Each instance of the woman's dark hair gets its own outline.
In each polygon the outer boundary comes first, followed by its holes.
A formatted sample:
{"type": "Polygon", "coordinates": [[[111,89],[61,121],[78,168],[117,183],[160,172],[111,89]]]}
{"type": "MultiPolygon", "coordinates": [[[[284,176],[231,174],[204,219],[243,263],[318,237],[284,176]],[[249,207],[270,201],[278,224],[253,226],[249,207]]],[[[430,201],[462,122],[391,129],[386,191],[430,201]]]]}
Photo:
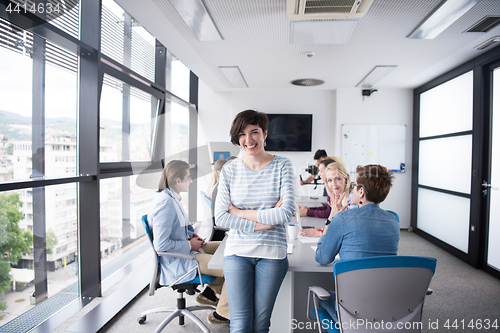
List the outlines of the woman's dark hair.
{"type": "Polygon", "coordinates": [[[189,164],[187,162],[179,160],[171,160],[165,167],[162,172],[161,177],[159,184],[158,191],[156,192],[162,192],[165,188],[169,188],[174,183],[176,178],[184,179],[186,173],[189,168],[189,164]]]}
{"type": "Polygon", "coordinates": [[[313,159],[316,160],[317,160],[323,157],[324,158],[328,157],[326,151],[322,149],[318,149],[315,153],[313,159]]]}
{"type": "Polygon", "coordinates": [[[269,123],[268,118],[266,114],[258,111],[252,110],[246,110],[237,114],[233,121],[230,131],[230,135],[231,141],[234,145],[239,145],[239,135],[244,129],[248,125],[254,125],[260,127],[264,132],[268,129],[269,123]]]}
{"type": "Polygon", "coordinates": [[[377,204],[385,200],[389,192],[393,185],[392,182],[394,178],[393,173],[389,171],[386,167],[379,165],[372,165],[359,166],[356,168],[357,176],[356,183],[364,185],[366,192],[366,196],[367,200],[377,204]]]}

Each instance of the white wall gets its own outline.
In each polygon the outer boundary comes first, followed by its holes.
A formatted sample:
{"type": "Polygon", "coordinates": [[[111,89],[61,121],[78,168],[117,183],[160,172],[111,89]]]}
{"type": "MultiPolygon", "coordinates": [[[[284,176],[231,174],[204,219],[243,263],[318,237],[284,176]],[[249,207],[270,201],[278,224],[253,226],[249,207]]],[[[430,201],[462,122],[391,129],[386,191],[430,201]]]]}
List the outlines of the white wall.
{"type": "MultiPolygon", "coordinates": [[[[207,142],[214,141],[229,141],[229,130],[232,120],[237,113],[243,110],[252,108],[267,113],[298,113],[313,114],[313,129],[312,152],[278,152],[279,155],[289,158],[293,163],[297,177],[300,173],[304,179],[308,174],[304,171],[308,164],[314,163],[313,156],[316,149],[325,149],[330,156],[341,156],[341,125],[345,123],[407,124],[407,156],[406,160],[407,172],[396,175],[394,187],[386,200],[382,205],[383,208],[393,210],[399,214],[402,228],[407,228],[410,224],[411,162],[412,116],[413,94],[412,90],[394,89],[383,90],[374,93],[363,101],[360,89],[354,88],[339,89],[335,91],[315,90],[305,87],[283,90],[262,91],[238,90],[231,93],[217,93],[201,82],[200,87],[199,111],[200,123],[207,142]]],[[[312,186],[302,186],[298,195],[322,195],[322,186],[315,191],[312,186]]]]}
{"type": "MultiPolygon", "coordinates": [[[[353,88],[343,88],[337,90],[336,133],[341,133],[341,125],[347,123],[356,124],[403,124],[407,126],[406,150],[406,173],[395,173],[395,178],[394,185],[385,201],[380,205],[385,209],[392,210],[399,214],[401,228],[408,228],[410,224],[411,196],[412,134],[413,102],[413,91],[408,89],[382,89],[363,99],[361,93],[361,89],[353,88]]],[[[341,147],[341,137],[340,134],[336,136],[335,145],[336,151],[340,151],[341,147]]]]}

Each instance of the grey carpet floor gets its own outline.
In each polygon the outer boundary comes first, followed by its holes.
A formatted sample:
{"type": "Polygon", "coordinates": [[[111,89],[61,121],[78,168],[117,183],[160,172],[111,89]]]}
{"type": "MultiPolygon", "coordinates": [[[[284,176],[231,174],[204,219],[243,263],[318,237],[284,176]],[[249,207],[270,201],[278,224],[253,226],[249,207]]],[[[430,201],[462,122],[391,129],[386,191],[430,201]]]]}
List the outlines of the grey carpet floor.
{"type": "MultiPolygon", "coordinates": [[[[433,295],[427,297],[424,306],[422,332],[426,333],[445,332],[500,332],[500,280],[480,270],[477,270],[415,234],[402,230],[399,249],[399,255],[416,255],[433,257],[437,259],[437,267],[436,272],[431,283],[431,287],[434,291],[433,295]],[[495,320],[499,328],[485,329],[488,319],[492,325],[495,320]],[[468,326],[473,319],[474,328],[468,326]],[[483,324],[482,329],[477,328],[479,323],[483,324]],[[450,328],[445,328],[447,323],[450,328]]],[[[153,332],[165,317],[165,314],[155,314],[149,315],[145,324],[139,326],[137,319],[142,311],[155,307],[172,306],[176,304],[177,293],[168,288],[161,288],[154,297],[150,297],[146,292],[139,296],[112,321],[102,332],[110,333],[121,332],[153,332]]],[[[186,318],[186,324],[182,326],[177,325],[177,322],[169,325],[164,332],[199,332],[198,327],[186,318]]],[[[208,324],[207,318],[211,310],[197,312],[197,316],[208,326],[211,332],[218,333],[229,332],[229,325],[212,325],[208,324]]],[[[187,296],[187,305],[195,305],[195,296],[187,296]]]]}

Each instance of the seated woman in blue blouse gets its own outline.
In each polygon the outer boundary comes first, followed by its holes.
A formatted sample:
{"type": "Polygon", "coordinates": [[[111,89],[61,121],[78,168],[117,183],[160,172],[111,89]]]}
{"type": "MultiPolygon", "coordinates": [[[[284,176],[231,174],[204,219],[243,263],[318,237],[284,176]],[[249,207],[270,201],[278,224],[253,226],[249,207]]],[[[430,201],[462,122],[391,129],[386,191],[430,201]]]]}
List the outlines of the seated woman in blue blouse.
{"type": "MultiPolygon", "coordinates": [[[[325,265],[334,261],[336,255],[339,254],[340,259],[348,259],[390,255],[397,255],[400,230],[398,217],[394,214],[380,208],[379,204],[385,200],[392,186],[393,174],[384,167],[379,165],[368,165],[364,166],[358,166],[356,170],[357,174],[356,182],[350,184],[353,188],[353,201],[358,204],[359,209],[355,209],[342,211],[335,215],[319,239],[315,258],[318,263],[325,265]]],[[[334,292],[329,293],[333,296],[327,301],[320,301],[320,305],[328,312],[334,321],[338,321],[335,300],[334,292]]],[[[332,210],[338,209],[342,210],[342,206],[333,206],[332,210]]]]}
{"type": "MultiPolygon", "coordinates": [[[[207,265],[221,242],[206,242],[195,233],[186,213],[181,204],[180,192],[187,192],[192,181],[189,170],[189,163],[178,160],[173,160],[168,163],[163,170],[157,194],[153,199],[148,216],[149,226],[153,235],[154,248],[158,252],[175,252],[189,254],[196,257],[199,262],[201,273],[218,277],[215,281],[211,284],[196,298],[196,302],[203,305],[209,305],[217,309],[208,316],[209,323],[229,323],[229,308],[227,298],[223,270],[208,269],[207,265]],[[216,297],[215,293],[220,294],[220,300],[216,297]]],[[[161,256],[160,261],[161,266],[160,285],[170,285],[190,271],[188,275],[176,283],[188,282],[196,277],[197,271],[192,269],[196,266],[195,262],[173,257],[161,256]]]]}

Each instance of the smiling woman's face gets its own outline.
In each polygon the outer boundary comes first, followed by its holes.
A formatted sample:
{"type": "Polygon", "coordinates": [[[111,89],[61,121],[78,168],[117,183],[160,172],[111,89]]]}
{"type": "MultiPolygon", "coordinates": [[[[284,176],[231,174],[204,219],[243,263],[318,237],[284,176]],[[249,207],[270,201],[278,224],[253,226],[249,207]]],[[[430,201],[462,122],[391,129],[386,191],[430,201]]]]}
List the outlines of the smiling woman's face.
{"type": "Polygon", "coordinates": [[[258,125],[252,125],[248,124],[239,135],[239,143],[240,147],[244,150],[246,154],[251,155],[255,155],[263,151],[264,151],[264,143],[267,136],[267,131],[264,132],[258,125]]]}
{"type": "Polygon", "coordinates": [[[342,176],[338,171],[334,170],[327,170],[326,173],[326,177],[327,183],[331,191],[337,196],[339,196],[343,191],[346,185],[346,179],[342,177],[342,176]]]}

